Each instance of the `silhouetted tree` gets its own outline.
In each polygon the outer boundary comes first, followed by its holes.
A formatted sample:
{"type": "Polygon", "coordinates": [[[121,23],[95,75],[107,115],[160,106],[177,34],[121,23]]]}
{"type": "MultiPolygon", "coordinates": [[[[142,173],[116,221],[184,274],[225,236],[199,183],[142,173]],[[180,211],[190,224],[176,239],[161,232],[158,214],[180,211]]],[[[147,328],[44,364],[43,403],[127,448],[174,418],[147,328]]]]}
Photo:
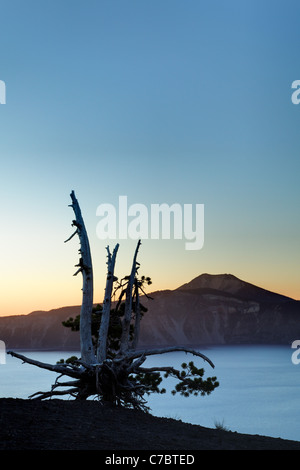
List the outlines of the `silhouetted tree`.
{"type": "Polygon", "coordinates": [[[59,395],[70,395],[78,399],[86,399],[94,395],[104,402],[147,410],[145,395],[153,392],[162,393],[166,390],[160,387],[162,380],[162,375],[175,377],[178,381],[172,393],[179,393],[184,396],[209,394],[219,385],[215,376],[204,379],[204,369],[196,367],[192,361],[182,364],[181,370],[168,366],[143,367],[148,356],[176,351],[182,351],[201,358],[213,367],[211,360],[199,352],[189,348],[173,346],[173,347],[144,350],[137,349],[140,329],[140,322],[147,309],[141,304],[141,295],[145,295],[145,285],[151,285],[151,278],[143,276],[138,277],[139,265],[137,258],[142,241],[138,241],[134,255],[130,274],[120,281],[115,275],[115,264],[119,245],[117,244],[112,253],[107,245],[107,274],[103,305],[93,306],[93,269],[88,237],[77,199],[73,190],[71,196],[73,210],[75,215],[72,225],[77,228],[67,241],[78,235],[80,242],[80,258],[75,275],[82,272],[83,284],[83,295],[80,315],[65,321],[63,325],[80,332],[81,358],[72,357],[53,365],[40,362],[11,351],[10,354],[36,366],[53,371],[60,374],[49,392],[37,392],[30,397],[42,399],[59,395]],[[59,382],[60,378],[67,376],[73,380],[59,382]],[[117,300],[113,301],[118,293],[117,300]]]}

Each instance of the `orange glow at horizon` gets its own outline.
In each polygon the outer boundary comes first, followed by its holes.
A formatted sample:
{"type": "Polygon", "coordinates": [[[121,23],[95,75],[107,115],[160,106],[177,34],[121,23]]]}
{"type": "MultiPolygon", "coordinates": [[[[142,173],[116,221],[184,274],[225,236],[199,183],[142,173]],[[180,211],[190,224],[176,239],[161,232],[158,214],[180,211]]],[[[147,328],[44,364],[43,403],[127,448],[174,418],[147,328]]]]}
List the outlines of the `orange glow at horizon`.
{"type": "MultiPolygon", "coordinates": [[[[26,315],[35,311],[47,311],[67,306],[74,306],[81,305],[82,298],[81,283],[76,281],[75,284],[67,283],[63,286],[63,289],[59,288],[53,284],[47,292],[41,288],[34,290],[29,297],[27,292],[23,292],[19,288],[17,297],[13,292],[6,291],[6,296],[1,303],[0,317],[18,315],[26,315]]],[[[262,282],[260,278],[256,283],[255,281],[237,276],[242,280],[250,283],[262,288],[291,298],[298,301],[300,297],[299,287],[296,282],[292,283],[285,280],[285,282],[262,282]]],[[[192,279],[198,275],[183,279],[179,282],[176,282],[175,279],[170,279],[168,283],[162,278],[159,283],[154,280],[152,285],[147,288],[147,293],[163,290],[174,290],[192,279]]],[[[94,303],[103,303],[103,292],[99,288],[94,291],[94,303]]],[[[208,273],[211,274],[222,274],[220,273],[208,273]]]]}

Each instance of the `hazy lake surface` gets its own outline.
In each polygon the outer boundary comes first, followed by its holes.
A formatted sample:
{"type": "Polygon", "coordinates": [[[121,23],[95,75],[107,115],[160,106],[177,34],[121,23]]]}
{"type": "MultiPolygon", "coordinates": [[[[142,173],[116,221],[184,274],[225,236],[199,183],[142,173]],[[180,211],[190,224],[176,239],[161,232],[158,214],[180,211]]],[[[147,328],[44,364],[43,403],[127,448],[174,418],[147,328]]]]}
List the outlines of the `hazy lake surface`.
{"type": "MultiPolygon", "coordinates": [[[[199,349],[215,363],[215,370],[201,359],[179,352],[165,354],[161,356],[150,356],[144,366],[163,365],[179,366],[183,362],[193,361],[199,367],[204,367],[206,376],[216,375],[221,385],[211,395],[185,398],[177,394],[173,396],[170,392],[174,384],[173,379],[163,380],[168,393],[160,395],[154,394],[149,396],[148,402],[154,415],[173,418],[214,429],[216,423],[220,423],[232,431],[244,433],[265,435],[300,441],[300,365],[294,365],[291,359],[294,350],[286,346],[213,346],[199,349]]],[[[5,364],[0,364],[0,397],[28,398],[29,395],[37,391],[48,391],[55,380],[56,374],[22,362],[18,359],[7,355],[5,364]]],[[[26,356],[45,362],[54,363],[61,358],[66,358],[74,354],[79,356],[78,352],[37,352],[24,352],[26,356]]]]}

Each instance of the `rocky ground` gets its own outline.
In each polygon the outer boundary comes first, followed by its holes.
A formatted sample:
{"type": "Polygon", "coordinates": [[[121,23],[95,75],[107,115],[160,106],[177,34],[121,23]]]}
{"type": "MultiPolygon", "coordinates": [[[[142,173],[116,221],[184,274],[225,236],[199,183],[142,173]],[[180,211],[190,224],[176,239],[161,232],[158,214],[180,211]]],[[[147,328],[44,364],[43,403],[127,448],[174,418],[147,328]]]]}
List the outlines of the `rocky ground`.
{"type": "Polygon", "coordinates": [[[200,450],[300,450],[300,442],[290,441],[256,435],[247,435],[228,431],[206,428],[181,422],[173,419],[159,418],[143,412],[125,409],[105,407],[97,401],[80,402],[63,400],[50,400],[44,401],[3,398],[0,401],[0,450],[112,450],[116,451],[127,450],[175,451],[200,450]]]}

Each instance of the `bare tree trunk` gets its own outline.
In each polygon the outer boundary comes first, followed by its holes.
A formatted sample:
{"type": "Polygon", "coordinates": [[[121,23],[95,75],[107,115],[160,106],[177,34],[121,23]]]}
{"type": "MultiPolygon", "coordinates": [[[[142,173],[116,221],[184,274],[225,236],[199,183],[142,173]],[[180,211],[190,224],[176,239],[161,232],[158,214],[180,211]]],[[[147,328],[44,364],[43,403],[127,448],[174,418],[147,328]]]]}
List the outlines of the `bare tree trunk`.
{"type": "Polygon", "coordinates": [[[101,322],[99,329],[98,341],[97,348],[97,360],[100,364],[102,362],[106,359],[107,347],[107,338],[110,318],[111,302],[113,283],[116,279],[114,276],[114,272],[116,257],[119,246],[119,243],[115,246],[112,256],[107,245],[108,259],[107,264],[108,266],[107,271],[107,275],[105,293],[104,298],[102,315],[101,322]]]}
{"type": "Polygon", "coordinates": [[[140,303],[139,290],[138,281],[136,278],[135,283],[135,317],[134,332],[134,336],[132,344],[132,349],[136,349],[138,343],[140,331],[141,310],[140,303]]]}
{"type": "Polygon", "coordinates": [[[77,227],[76,231],[69,239],[73,237],[77,233],[79,237],[81,247],[79,251],[82,254],[77,267],[80,267],[74,275],[76,275],[81,271],[83,278],[83,285],[82,292],[83,290],[82,303],[80,317],[80,334],[81,356],[82,360],[88,364],[95,362],[95,355],[93,349],[91,327],[93,300],[93,268],[88,237],[83,219],[81,213],[80,207],[75,195],[73,190],[70,195],[72,200],[72,207],[75,214],[76,220],[73,221],[73,225],[77,227]]]}
{"type": "Polygon", "coordinates": [[[126,292],[125,311],[123,320],[121,340],[120,349],[120,353],[123,354],[128,350],[129,339],[130,329],[131,316],[132,312],[132,295],[135,279],[137,267],[137,256],[139,248],[141,244],[141,240],[139,240],[136,248],[133,260],[131,273],[129,278],[127,287],[126,292]]]}

